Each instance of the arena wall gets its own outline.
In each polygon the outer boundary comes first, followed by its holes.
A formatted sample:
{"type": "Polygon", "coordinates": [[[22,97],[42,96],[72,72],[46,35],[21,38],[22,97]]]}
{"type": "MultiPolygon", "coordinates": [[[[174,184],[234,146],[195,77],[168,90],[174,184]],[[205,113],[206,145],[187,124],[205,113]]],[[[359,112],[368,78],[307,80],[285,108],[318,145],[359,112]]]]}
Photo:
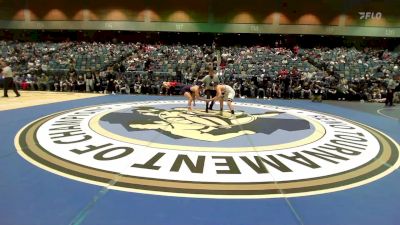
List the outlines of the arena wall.
{"type": "Polygon", "coordinates": [[[400,1],[384,0],[343,0],[331,1],[325,0],[315,1],[275,0],[218,0],[197,1],[169,0],[138,0],[134,1],[116,0],[99,0],[95,1],[85,0],[77,1],[59,0],[55,1],[41,0],[16,0],[12,1],[0,0],[0,29],[25,29],[54,30],[58,29],[69,30],[119,30],[142,31],[208,32],[231,33],[261,33],[294,34],[343,35],[364,36],[400,37],[400,1]]]}

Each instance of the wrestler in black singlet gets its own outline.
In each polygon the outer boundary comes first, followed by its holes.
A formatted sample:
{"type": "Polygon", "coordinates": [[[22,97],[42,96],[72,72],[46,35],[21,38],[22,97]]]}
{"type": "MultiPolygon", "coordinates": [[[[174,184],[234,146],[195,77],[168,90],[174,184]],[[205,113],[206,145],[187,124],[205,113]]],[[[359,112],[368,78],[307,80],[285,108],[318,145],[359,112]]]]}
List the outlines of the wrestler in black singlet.
{"type": "Polygon", "coordinates": [[[192,86],[190,85],[186,85],[181,89],[180,93],[182,96],[185,92],[189,92],[192,96],[194,93],[191,89],[192,86]]]}

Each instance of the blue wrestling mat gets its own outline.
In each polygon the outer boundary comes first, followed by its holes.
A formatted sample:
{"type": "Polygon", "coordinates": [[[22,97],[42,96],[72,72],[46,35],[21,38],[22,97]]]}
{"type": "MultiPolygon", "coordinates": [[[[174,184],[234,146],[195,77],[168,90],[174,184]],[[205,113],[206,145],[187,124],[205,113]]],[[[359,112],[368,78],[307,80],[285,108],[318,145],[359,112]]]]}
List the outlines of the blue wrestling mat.
{"type": "Polygon", "coordinates": [[[277,100],[239,99],[234,103],[235,115],[231,115],[227,107],[221,112],[217,102],[213,110],[205,114],[205,104],[199,101],[192,112],[186,111],[187,103],[182,97],[109,95],[100,97],[5,111],[0,111],[1,120],[0,137],[1,142],[0,157],[0,225],[52,225],[56,224],[91,225],[125,225],[130,224],[147,225],[264,225],[268,224],[353,225],[399,224],[400,175],[398,168],[400,164],[399,145],[400,137],[399,108],[384,108],[381,104],[352,102],[330,102],[316,103],[300,100],[277,100]]]}

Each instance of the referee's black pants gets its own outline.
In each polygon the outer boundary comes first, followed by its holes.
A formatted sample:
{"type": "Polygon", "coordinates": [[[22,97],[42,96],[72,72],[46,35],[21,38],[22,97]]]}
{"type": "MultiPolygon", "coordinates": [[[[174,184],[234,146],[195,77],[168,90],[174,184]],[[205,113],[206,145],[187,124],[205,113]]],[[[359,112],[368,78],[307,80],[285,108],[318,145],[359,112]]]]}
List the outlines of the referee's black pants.
{"type": "MultiPolygon", "coordinates": [[[[207,97],[207,99],[210,99],[216,96],[216,90],[205,90],[205,93],[207,97]]],[[[210,105],[210,108],[209,106],[209,102],[206,102],[206,111],[208,111],[208,109],[212,109],[214,102],[213,100],[210,105]]]]}
{"type": "Polygon", "coordinates": [[[8,77],[4,78],[4,97],[8,97],[8,90],[11,86],[13,90],[16,95],[16,96],[20,96],[20,95],[17,89],[12,77],[8,77]]]}
{"type": "Polygon", "coordinates": [[[392,89],[387,89],[387,94],[385,104],[386,106],[390,105],[388,106],[393,106],[394,93],[392,89]]]}

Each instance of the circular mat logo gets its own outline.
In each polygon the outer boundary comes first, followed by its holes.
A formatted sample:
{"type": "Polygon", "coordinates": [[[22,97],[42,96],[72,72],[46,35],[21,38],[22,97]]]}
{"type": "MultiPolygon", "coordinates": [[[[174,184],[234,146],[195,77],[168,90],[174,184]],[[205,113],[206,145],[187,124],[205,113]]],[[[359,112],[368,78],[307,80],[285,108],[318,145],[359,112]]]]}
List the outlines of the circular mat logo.
{"type": "Polygon", "coordinates": [[[202,102],[191,114],[186,111],[187,101],[147,101],[112,104],[75,109],[54,114],[39,119],[24,127],[18,134],[15,141],[19,154],[32,163],[46,170],[69,178],[118,190],[165,195],[214,198],[273,198],[312,195],[342,190],[362,185],[387,175],[399,166],[399,153],[398,144],[382,133],[362,124],[333,116],[305,110],[248,103],[235,103],[236,113],[233,117],[229,112],[212,111],[206,114],[202,102]]]}

